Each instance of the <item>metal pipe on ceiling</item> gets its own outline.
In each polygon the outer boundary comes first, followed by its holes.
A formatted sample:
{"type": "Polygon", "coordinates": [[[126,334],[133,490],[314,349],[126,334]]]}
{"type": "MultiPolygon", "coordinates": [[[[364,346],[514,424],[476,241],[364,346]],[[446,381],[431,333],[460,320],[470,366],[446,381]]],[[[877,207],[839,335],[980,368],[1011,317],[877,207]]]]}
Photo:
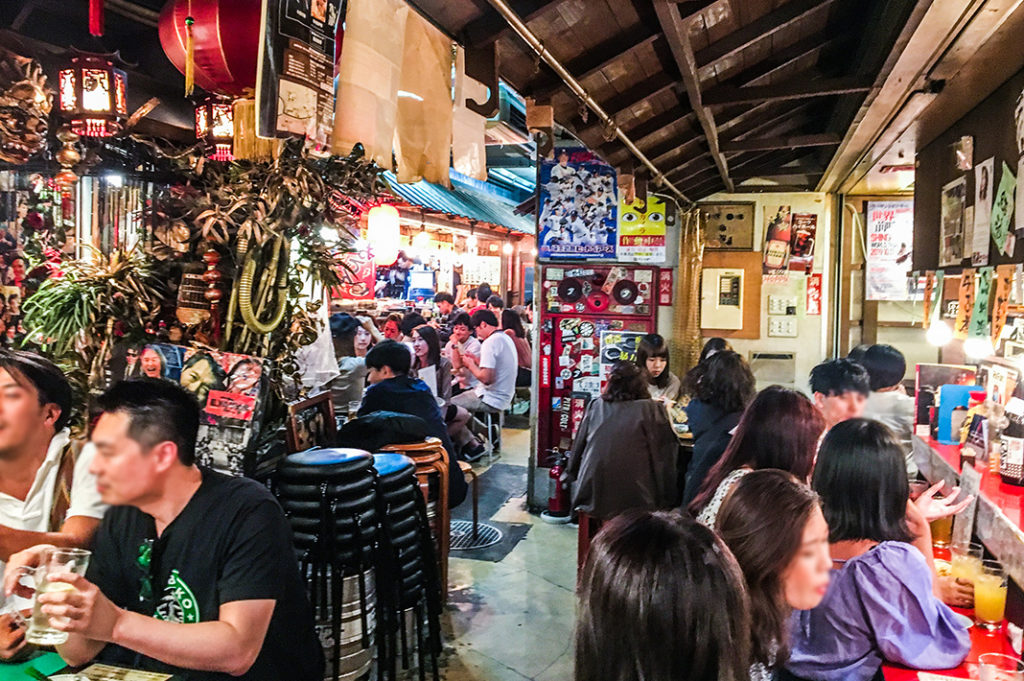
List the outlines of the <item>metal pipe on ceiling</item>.
{"type": "Polygon", "coordinates": [[[650,169],[655,180],[661,183],[687,204],[694,203],[671,182],[667,180],[665,176],[637,146],[592,97],[587,91],[545,47],[541,41],[504,0],[488,0],[489,4],[499,13],[519,36],[544,62],[548,64],[582,102],[599,117],[606,128],[612,130],[615,135],[640,162],[650,169]]]}

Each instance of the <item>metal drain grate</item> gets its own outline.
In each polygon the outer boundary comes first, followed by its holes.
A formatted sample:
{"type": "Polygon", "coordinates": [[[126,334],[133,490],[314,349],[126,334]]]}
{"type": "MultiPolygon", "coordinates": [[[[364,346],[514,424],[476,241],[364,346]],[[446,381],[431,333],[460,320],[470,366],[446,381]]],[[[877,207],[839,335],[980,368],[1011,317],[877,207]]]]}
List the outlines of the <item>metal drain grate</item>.
{"type": "Polygon", "coordinates": [[[473,539],[473,523],[469,520],[452,520],[450,527],[450,550],[473,550],[491,546],[500,542],[503,536],[502,531],[493,526],[481,523],[477,524],[477,538],[473,539]]]}

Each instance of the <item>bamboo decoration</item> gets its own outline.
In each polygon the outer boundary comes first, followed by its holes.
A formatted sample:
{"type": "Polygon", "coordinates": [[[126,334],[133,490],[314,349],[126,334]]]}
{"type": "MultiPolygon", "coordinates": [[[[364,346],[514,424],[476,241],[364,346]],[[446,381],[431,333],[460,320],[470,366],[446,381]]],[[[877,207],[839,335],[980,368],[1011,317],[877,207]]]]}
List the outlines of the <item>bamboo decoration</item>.
{"type": "Polygon", "coordinates": [[[680,367],[684,372],[697,363],[701,348],[701,341],[699,312],[700,308],[700,288],[703,252],[704,248],[701,212],[696,207],[680,214],[680,244],[678,274],[675,284],[676,288],[674,302],[672,346],[671,350],[673,358],[677,357],[681,359],[675,366],[680,367]]]}

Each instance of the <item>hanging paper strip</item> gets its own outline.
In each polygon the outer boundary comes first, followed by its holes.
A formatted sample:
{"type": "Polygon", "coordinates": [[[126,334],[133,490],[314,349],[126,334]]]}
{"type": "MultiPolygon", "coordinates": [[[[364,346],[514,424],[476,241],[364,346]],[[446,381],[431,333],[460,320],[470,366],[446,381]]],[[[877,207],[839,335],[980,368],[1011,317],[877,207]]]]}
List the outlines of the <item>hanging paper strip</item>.
{"type": "Polygon", "coordinates": [[[965,267],[962,271],[958,297],[958,305],[954,328],[954,337],[963,340],[967,338],[971,313],[973,309],[974,301],[975,269],[965,267]]]}
{"type": "Polygon", "coordinates": [[[1007,254],[1012,253],[1014,241],[1011,237],[1010,230],[1010,221],[1014,211],[1016,179],[1010,167],[1003,161],[1002,168],[1002,174],[993,207],[990,224],[992,237],[1001,253],[1007,254]]]}
{"type": "Polygon", "coordinates": [[[974,304],[969,325],[968,336],[974,338],[989,338],[989,317],[992,283],[994,268],[990,267],[979,268],[974,297],[974,304]]]}
{"type": "Polygon", "coordinates": [[[1005,326],[1010,298],[1015,265],[1001,265],[996,268],[996,278],[995,295],[992,316],[991,338],[994,347],[998,350],[1000,337],[1005,326]]]}
{"type": "Polygon", "coordinates": [[[935,271],[928,270],[925,275],[925,290],[923,300],[924,315],[922,324],[924,328],[928,328],[931,316],[931,312],[933,305],[933,296],[935,289],[935,281],[936,275],[935,271]]]}
{"type": "Polygon", "coordinates": [[[338,82],[331,150],[333,154],[348,155],[358,143],[364,147],[366,159],[388,169],[392,169],[392,147],[395,135],[398,97],[406,29],[409,7],[401,0],[349,0],[345,18],[345,33],[338,68],[338,82]]]}
{"type": "Polygon", "coordinates": [[[453,63],[452,41],[416,12],[409,14],[406,24],[405,45],[399,91],[395,141],[398,182],[407,183],[422,180],[450,187],[449,174],[453,117],[451,80],[453,63]]]}
{"type": "Polygon", "coordinates": [[[942,302],[944,298],[944,270],[938,270],[935,274],[935,284],[931,301],[931,314],[927,324],[929,326],[939,321],[942,316],[942,302]]]}
{"type": "Polygon", "coordinates": [[[453,111],[452,142],[452,166],[456,171],[479,181],[487,181],[486,150],[486,118],[466,107],[466,98],[479,102],[486,99],[487,86],[465,75],[465,50],[460,45],[457,49],[453,111]]]}

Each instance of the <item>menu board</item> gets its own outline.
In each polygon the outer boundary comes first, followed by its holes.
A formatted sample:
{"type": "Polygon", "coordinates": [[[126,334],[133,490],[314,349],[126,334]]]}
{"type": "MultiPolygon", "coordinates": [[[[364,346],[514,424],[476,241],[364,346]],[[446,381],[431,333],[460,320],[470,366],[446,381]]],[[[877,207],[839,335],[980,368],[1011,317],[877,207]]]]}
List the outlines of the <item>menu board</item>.
{"type": "Polygon", "coordinates": [[[907,279],[912,265],[913,231],[913,201],[867,202],[866,295],[868,300],[902,301],[908,299],[907,279]]]}

